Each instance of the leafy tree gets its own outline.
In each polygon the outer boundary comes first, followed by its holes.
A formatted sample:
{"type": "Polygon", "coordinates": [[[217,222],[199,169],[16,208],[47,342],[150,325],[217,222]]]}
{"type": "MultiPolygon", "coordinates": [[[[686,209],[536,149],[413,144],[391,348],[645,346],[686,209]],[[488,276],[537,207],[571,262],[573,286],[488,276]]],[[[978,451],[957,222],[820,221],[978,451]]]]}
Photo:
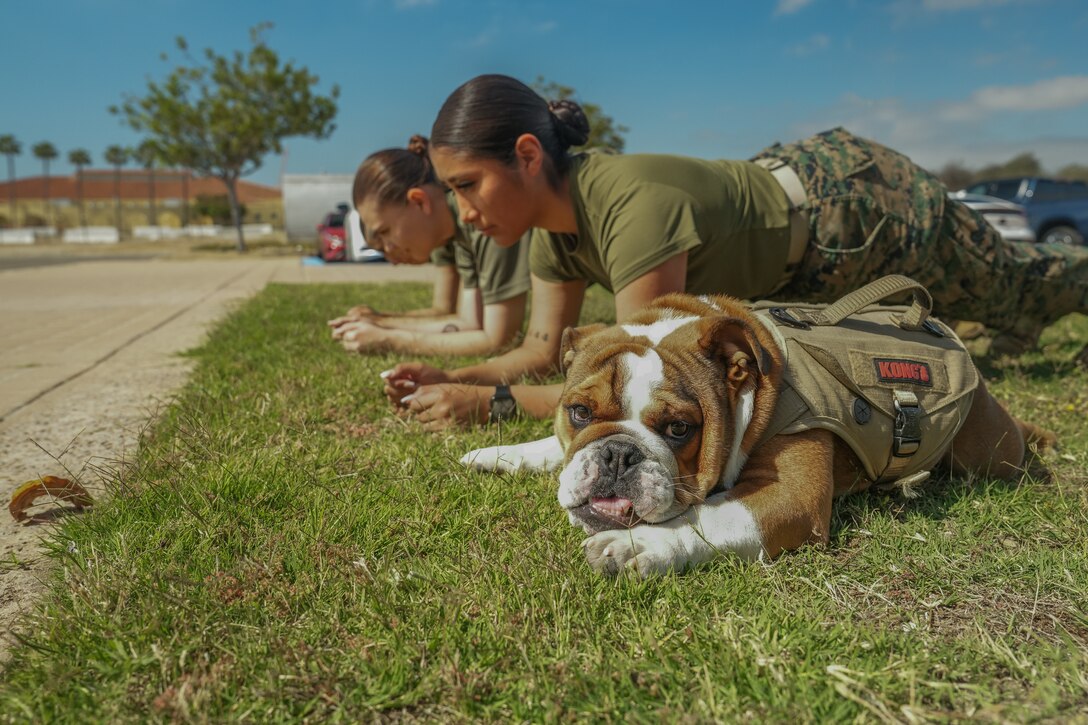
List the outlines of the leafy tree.
{"type": "Polygon", "coordinates": [[[135,160],[139,162],[148,173],[148,202],[149,206],[148,219],[149,225],[153,226],[157,224],[155,205],[155,166],[163,154],[155,141],[148,139],[135,148],[133,153],[135,160]]]}
{"type": "Polygon", "coordinates": [[[585,147],[610,150],[616,153],[623,153],[625,146],[625,135],[630,129],[624,125],[618,124],[596,104],[578,99],[574,88],[546,80],[543,76],[539,76],[531,85],[536,92],[547,100],[576,100],[585,113],[590,126],[590,135],[585,147]]]}
{"type": "Polygon", "coordinates": [[[22,146],[13,135],[8,134],[0,136],[0,153],[6,156],[7,160],[9,183],[9,203],[11,214],[11,224],[14,226],[16,222],[15,187],[15,169],[14,158],[22,153],[22,146]]]}
{"type": "Polygon", "coordinates": [[[190,223],[189,214],[190,214],[189,183],[191,172],[186,168],[182,170],[181,184],[182,186],[182,219],[181,221],[182,227],[188,227],[190,223]]]}
{"type": "Polygon", "coordinates": [[[950,162],[943,167],[936,175],[947,188],[953,191],[962,189],[970,185],[975,180],[975,174],[960,162],[950,162]]]}
{"type": "Polygon", "coordinates": [[[46,141],[35,144],[32,148],[33,155],[41,161],[43,165],[43,197],[47,212],[47,224],[52,227],[53,219],[52,207],[50,199],[49,178],[49,163],[58,157],[59,153],[56,148],[52,143],[46,141]]]}
{"type": "Polygon", "coordinates": [[[1088,165],[1078,164],[1073,163],[1064,167],[1057,172],[1057,177],[1063,179],[1084,181],[1088,183],[1088,165]]]}
{"type": "Polygon", "coordinates": [[[131,151],[124,147],[117,145],[111,145],[106,151],[104,155],[105,161],[115,168],[114,198],[115,200],[115,225],[120,236],[122,230],[121,197],[120,187],[121,179],[121,168],[130,161],[131,151]]]}
{"type": "Polygon", "coordinates": [[[146,133],[160,145],[165,163],[181,166],[222,180],[227,189],[240,252],[245,250],[236,186],[238,179],[259,169],[266,154],[282,152],[282,140],[296,135],[323,139],[333,133],[339,87],[333,84],[328,97],[313,91],[319,79],[307,70],[292,63],[281,64],[278,56],[263,40],[262,33],[273,26],[265,22],[250,30],[252,47],[247,54],[237,51],[228,57],[206,48],[202,65],[189,54],[185,39],[179,36],[176,46],[190,64],[177,66],[162,83],[149,81],[146,96],[127,96],[122,106],[109,109],[122,116],[131,128],[146,133]]]}
{"type": "MultiPolygon", "coordinates": [[[[223,224],[231,222],[232,214],[230,202],[226,195],[198,195],[194,207],[194,211],[197,215],[209,217],[215,224],[223,224]]],[[[240,204],[240,214],[245,215],[245,204],[240,204]]]]}
{"type": "Polygon", "coordinates": [[[69,163],[76,167],[77,171],[77,187],[80,221],[80,225],[85,227],[86,223],[84,201],[83,176],[83,168],[91,163],[92,159],[88,151],[84,149],[80,148],[69,151],[68,158],[69,163]]]}
{"type": "Polygon", "coordinates": [[[996,164],[984,167],[975,174],[977,180],[1024,176],[1037,176],[1042,174],[1042,168],[1040,163],[1033,153],[1025,152],[1011,159],[1003,164],[996,164]]]}

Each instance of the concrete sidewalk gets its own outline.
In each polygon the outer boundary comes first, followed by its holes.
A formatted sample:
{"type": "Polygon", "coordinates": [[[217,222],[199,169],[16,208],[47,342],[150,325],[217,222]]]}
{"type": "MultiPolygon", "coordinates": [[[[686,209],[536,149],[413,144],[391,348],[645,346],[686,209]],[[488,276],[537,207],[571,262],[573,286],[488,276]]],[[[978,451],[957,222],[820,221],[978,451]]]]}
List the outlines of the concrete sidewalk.
{"type": "Polygon", "coordinates": [[[49,474],[78,479],[97,494],[103,476],[134,454],[141,430],[185,380],[191,363],[177,354],[199,345],[210,326],[237,304],[270,283],[432,281],[433,267],[394,267],[387,264],[303,266],[297,257],[254,259],[172,261],[157,259],[80,261],[0,270],[0,503],[0,561],[20,561],[17,567],[0,565],[0,632],[5,632],[11,614],[33,599],[43,563],[37,543],[42,527],[18,525],[4,510],[13,490],[25,481],[49,474]]]}
{"type": "MultiPolygon", "coordinates": [[[[99,261],[0,271],[0,424],[40,397],[107,363],[112,357],[130,349],[139,351],[137,363],[142,368],[164,352],[167,357],[196,344],[207,323],[215,319],[229,302],[250,296],[270,282],[343,282],[432,280],[433,268],[380,265],[330,265],[322,267],[302,266],[297,258],[258,259],[215,261],[99,261]]],[[[128,368],[116,371],[125,378],[128,368]]]]}

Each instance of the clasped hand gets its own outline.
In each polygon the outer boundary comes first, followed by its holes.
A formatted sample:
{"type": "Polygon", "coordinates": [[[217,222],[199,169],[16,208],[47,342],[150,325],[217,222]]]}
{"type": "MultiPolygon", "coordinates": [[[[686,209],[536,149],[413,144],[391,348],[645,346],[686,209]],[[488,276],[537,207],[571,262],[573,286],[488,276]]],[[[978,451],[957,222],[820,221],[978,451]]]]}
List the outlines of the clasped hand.
{"type": "Polygon", "coordinates": [[[339,317],[330,320],[326,323],[332,330],[332,337],[336,340],[340,340],[353,324],[359,322],[371,322],[384,315],[367,305],[359,305],[349,309],[345,314],[339,317]]]}
{"type": "Polygon", "coordinates": [[[399,363],[395,368],[383,372],[384,393],[400,414],[413,416],[428,430],[440,430],[455,424],[468,424],[485,419],[489,410],[491,389],[487,387],[450,382],[448,374],[444,371],[422,363],[399,363]]]}

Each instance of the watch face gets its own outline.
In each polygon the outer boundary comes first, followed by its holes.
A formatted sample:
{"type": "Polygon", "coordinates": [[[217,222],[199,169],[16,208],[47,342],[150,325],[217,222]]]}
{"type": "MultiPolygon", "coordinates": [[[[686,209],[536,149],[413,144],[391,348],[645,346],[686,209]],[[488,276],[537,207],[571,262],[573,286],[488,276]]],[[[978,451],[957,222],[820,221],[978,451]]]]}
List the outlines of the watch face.
{"type": "Polygon", "coordinates": [[[516,403],[513,398],[507,397],[502,398],[492,398],[489,419],[493,422],[501,419],[504,420],[513,417],[516,407],[516,403]]]}

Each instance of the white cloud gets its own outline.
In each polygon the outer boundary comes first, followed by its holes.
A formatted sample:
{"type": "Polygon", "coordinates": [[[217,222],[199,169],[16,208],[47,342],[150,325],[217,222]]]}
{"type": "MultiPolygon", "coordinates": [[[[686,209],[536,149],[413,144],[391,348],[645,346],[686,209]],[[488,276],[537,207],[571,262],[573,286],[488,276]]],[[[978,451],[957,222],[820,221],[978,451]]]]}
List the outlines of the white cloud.
{"type": "Polygon", "coordinates": [[[491,45],[500,35],[498,27],[493,23],[492,25],[464,41],[463,46],[469,48],[483,48],[491,45]]]}
{"type": "Polygon", "coordinates": [[[922,9],[932,12],[956,11],[1001,6],[1009,4],[1017,0],[922,0],[922,9]]]}
{"type": "Polygon", "coordinates": [[[1008,57],[1005,53],[982,52],[977,54],[973,57],[972,62],[975,66],[983,68],[994,66],[1007,61],[1008,57]]]}
{"type": "Polygon", "coordinates": [[[994,86],[978,89],[966,101],[947,104],[938,110],[943,118],[952,121],[971,121],[1002,111],[1022,112],[1056,110],[1074,108],[1088,103],[1088,76],[1061,76],[1027,85],[1013,86],[994,86]]]}
{"type": "Polygon", "coordinates": [[[788,15],[794,14],[812,3],[814,0],[778,0],[774,13],[775,16],[788,15]]]}
{"type": "Polygon", "coordinates": [[[942,14],[962,12],[978,12],[978,21],[984,27],[990,27],[994,20],[993,14],[984,11],[1012,5],[1023,5],[1040,2],[1038,0],[894,0],[887,5],[895,26],[915,24],[921,17],[926,16],[931,19],[942,14]]]}
{"type": "Polygon", "coordinates": [[[395,0],[395,7],[399,10],[408,10],[423,7],[432,6],[437,4],[439,0],[395,0]]]}
{"type": "MultiPolygon", "coordinates": [[[[530,36],[546,35],[555,31],[560,27],[560,22],[553,20],[543,20],[537,21],[524,18],[511,19],[500,15],[491,19],[486,26],[472,36],[456,41],[457,47],[473,49],[486,48],[505,38],[526,38],[530,36]]],[[[525,42],[533,42],[537,39],[534,36],[533,41],[526,40],[525,42]]]]}
{"type": "Polygon", "coordinates": [[[963,101],[942,101],[920,104],[897,98],[868,99],[852,94],[845,95],[834,105],[812,119],[793,127],[796,139],[840,124],[860,136],[870,138],[906,154],[924,167],[936,169],[951,161],[961,162],[973,168],[1006,160],[1025,151],[1034,152],[1046,169],[1056,170],[1074,159],[1088,158],[1088,131],[1079,136],[1058,136],[1044,131],[1012,140],[999,130],[1001,121],[1012,115],[1020,115],[1030,120],[1033,114],[1052,114],[1088,105],[1088,76],[1065,76],[1025,85],[980,88],[963,101]]]}
{"type": "Polygon", "coordinates": [[[788,52],[793,55],[800,56],[807,56],[826,49],[830,46],[831,38],[825,34],[820,33],[812,36],[803,42],[790,48],[788,52]]]}

